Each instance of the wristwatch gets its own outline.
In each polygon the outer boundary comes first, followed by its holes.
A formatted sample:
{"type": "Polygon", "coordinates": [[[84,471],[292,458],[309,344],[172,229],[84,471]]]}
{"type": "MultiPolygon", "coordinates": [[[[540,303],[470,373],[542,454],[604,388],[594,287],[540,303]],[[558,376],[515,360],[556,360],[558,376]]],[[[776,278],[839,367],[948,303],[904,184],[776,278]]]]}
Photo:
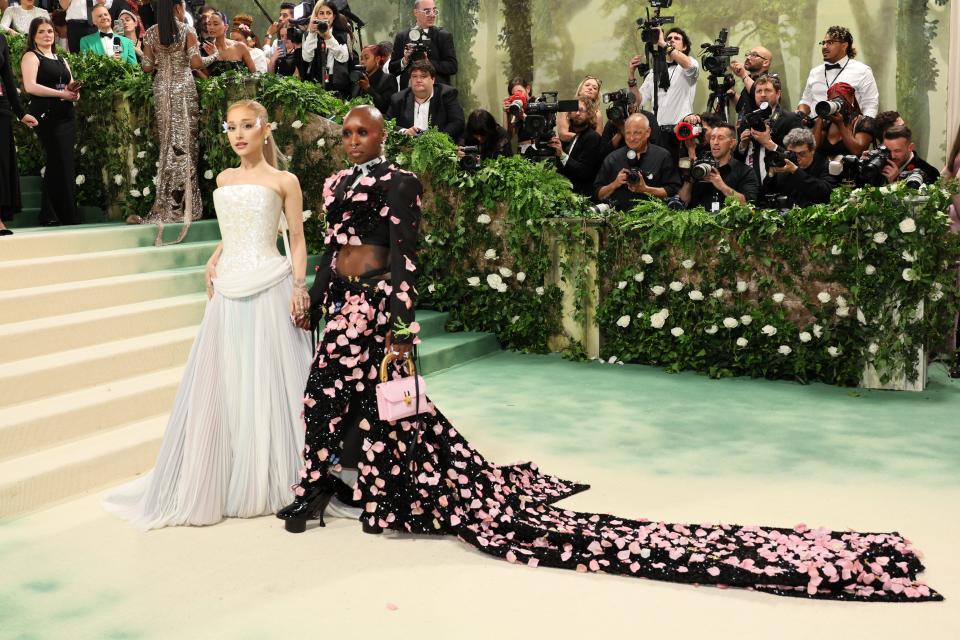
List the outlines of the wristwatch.
{"type": "Polygon", "coordinates": [[[627,83],[628,87],[636,87],[638,83],[639,82],[635,79],[628,79],[627,83]]]}
{"type": "Polygon", "coordinates": [[[666,55],[670,55],[671,54],[675,51],[675,47],[671,44],[666,46],[665,51],[666,55]]]}

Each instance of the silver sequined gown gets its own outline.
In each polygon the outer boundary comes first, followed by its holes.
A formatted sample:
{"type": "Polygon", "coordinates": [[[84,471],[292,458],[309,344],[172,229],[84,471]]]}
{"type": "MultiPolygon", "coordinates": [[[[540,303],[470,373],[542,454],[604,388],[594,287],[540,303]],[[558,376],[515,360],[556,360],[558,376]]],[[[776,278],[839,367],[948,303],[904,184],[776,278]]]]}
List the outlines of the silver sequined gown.
{"type": "Polygon", "coordinates": [[[188,34],[195,34],[193,28],[178,22],[178,36],[170,46],[160,44],[158,26],[153,26],[144,34],[144,44],[153,48],[155,73],[153,87],[159,154],[155,202],[144,222],[174,223],[184,221],[187,207],[190,220],[199,220],[202,210],[197,174],[198,144],[198,96],[190,65],[191,56],[199,54],[198,45],[188,46],[188,34]]]}
{"type": "Polygon", "coordinates": [[[210,300],[186,365],[153,471],[111,493],[103,505],[143,530],[175,525],[208,525],[227,517],[250,517],[275,513],[289,501],[289,487],[298,480],[304,435],[302,391],[306,382],[312,355],[309,334],[293,326],[290,319],[292,276],[288,260],[277,251],[277,234],[282,202],[276,191],[261,185],[232,185],[216,189],[214,197],[224,248],[218,263],[214,297],[210,300]]]}

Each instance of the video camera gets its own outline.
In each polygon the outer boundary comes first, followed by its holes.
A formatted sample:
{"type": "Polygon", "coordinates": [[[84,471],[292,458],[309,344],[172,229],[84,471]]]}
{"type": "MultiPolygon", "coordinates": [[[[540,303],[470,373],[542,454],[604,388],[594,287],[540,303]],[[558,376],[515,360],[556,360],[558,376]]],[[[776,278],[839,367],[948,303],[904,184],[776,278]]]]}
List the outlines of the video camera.
{"type": "Polygon", "coordinates": [[[673,24],[676,18],[672,16],[660,16],[661,9],[668,8],[672,5],[672,0],[648,0],[651,7],[654,8],[654,15],[651,16],[648,8],[646,18],[641,18],[636,21],[638,28],[641,32],[641,40],[648,45],[656,45],[659,40],[659,31],[664,24],[673,24]]]}
{"type": "Polygon", "coordinates": [[[314,7],[314,2],[302,2],[294,7],[289,24],[299,27],[305,27],[309,24],[314,7]]]}
{"type": "Polygon", "coordinates": [[[417,27],[415,26],[408,32],[408,36],[410,43],[411,53],[410,60],[425,59],[429,58],[430,29],[417,27]]]}
{"type": "Polygon", "coordinates": [[[528,148],[524,153],[526,157],[537,159],[556,158],[556,154],[549,144],[555,135],[556,117],[557,112],[570,112],[579,110],[579,100],[558,100],[559,92],[552,92],[543,92],[539,98],[528,102],[524,110],[526,117],[524,122],[526,130],[535,144],[528,148]]]}
{"type": "Polygon", "coordinates": [[[714,76],[721,76],[725,75],[730,64],[730,56],[739,54],[740,48],[727,46],[728,36],[728,28],[721,29],[717,38],[713,44],[705,43],[701,45],[701,54],[703,68],[710,74],[714,76]]]}
{"type": "Polygon", "coordinates": [[[603,94],[603,102],[609,105],[606,110],[606,114],[607,120],[618,123],[625,121],[630,114],[629,106],[635,103],[636,99],[633,93],[626,89],[621,89],[616,91],[603,94]]]}
{"type": "Polygon", "coordinates": [[[755,131],[764,131],[766,128],[766,122],[771,117],[773,110],[767,102],[762,102],[757,110],[747,113],[744,117],[744,121],[749,127],[755,131]]]}

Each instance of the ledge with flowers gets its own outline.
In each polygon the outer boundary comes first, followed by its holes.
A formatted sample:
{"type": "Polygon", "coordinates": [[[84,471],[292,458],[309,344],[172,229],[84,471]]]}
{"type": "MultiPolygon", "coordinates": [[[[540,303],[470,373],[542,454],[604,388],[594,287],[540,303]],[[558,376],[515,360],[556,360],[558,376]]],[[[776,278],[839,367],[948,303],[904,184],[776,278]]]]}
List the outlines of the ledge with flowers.
{"type": "MultiPolygon", "coordinates": [[[[691,369],[716,377],[740,375],[856,385],[871,371],[874,385],[900,380],[921,385],[927,356],[947,342],[958,301],[956,274],[960,240],[948,230],[948,185],[933,187],[912,203],[912,193],[895,189],[836,190],[832,204],[780,213],[729,203],[715,215],[701,209],[675,212],[651,200],[629,212],[600,218],[588,214],[588,206],[550,166],[514,157],[487,161],[473,174],[460,171],[453,142],[432,130],[414,140],[390,133],[386,155],[420,175],[425,186],[420,277],[421,305],[451,312],[449,328],[495,332],[504,348],[530,352],[564,351],[570,357],[600,357],[605,363],[641,362],[677,371],[691,369]]],[[[103,56],[68,56],[75,75],[85,86],[78,108],[78,191],[81,204],[99,206],[115,219],[149,211],[157,161],[152,112],[152,80],[139,70],[103,56]]],[[[302,184],[307,209],[319,209],[323,179],[346,162],[337,149],[337,121],[351,108],[314,85],[286,77],[230,74],[198,82],[201,105],[201,188],[208,203],[216,174],[234,161],[220,126],[227,103],[240,98],[256,98],[272,112],[274,133],[302,184]]],[[[30,133],[20,130],[18,144],[21,173],[37,173],[43,156],[30,133]]],[[[324,228],[322,216],[308,212],[305,226],[312,251],[319,252],[324,228]]],[[[10,43],[17,61],[24,42],[15,37],[10,43]]]]}

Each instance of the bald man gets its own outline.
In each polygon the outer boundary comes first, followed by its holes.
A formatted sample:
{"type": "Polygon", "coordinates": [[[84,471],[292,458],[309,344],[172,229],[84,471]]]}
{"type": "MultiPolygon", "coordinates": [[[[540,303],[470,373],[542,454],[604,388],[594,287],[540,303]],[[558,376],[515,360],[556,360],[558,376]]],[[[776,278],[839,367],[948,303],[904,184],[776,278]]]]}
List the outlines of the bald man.
{"type": "Polygon", "coordinates": [[[770,72],[772,61],[772,53],[763,46],[756,46],[751,48],[747,54],[743,63],[733,59],[730,65],[731,72],[743,82],[743,88],[736,106],[739,122],[745,114],[756,110],[758,106],[755,100],[753,84],[757,78],[770,72]]]}

